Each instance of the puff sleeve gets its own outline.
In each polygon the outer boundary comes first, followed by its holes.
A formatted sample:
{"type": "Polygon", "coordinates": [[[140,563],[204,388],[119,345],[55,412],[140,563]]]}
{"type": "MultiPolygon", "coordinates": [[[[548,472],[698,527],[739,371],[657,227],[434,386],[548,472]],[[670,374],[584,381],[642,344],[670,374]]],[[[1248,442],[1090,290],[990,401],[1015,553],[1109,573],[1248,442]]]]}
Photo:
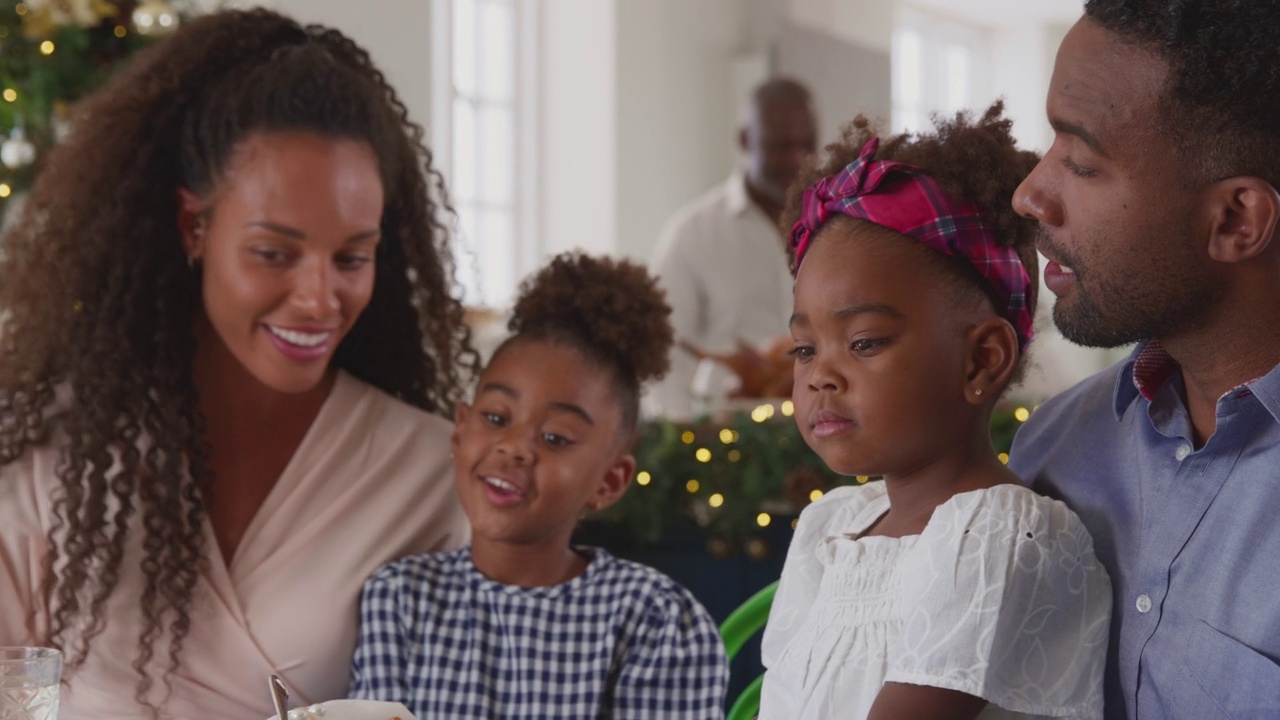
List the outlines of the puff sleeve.
{"type": "Polygon", "coordinates": [[[906,610],[899,644],[891,648],[886,681],[946,688],[978,696],[1005,710],[1052,717],[1102,718],[1102,675],[1108,639],[1111,598],[1110,582],[1094,552],[1091,539],[1077,516],[1062,503],[1036,494],[1021,486],[1010,485],[957,495],[936,510],[904,572],[900,599],[906,610]]]}

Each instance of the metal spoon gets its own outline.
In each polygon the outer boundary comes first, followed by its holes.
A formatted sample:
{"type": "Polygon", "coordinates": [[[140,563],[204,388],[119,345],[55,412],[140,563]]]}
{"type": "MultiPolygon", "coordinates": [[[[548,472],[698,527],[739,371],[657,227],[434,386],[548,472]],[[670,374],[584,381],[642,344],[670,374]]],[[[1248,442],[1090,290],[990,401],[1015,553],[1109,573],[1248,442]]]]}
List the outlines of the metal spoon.
{"type": "Polygon", "coordinates": [[[269,676],[269,688],[272,694],[274,707],[277,715],[277,720],[287,720],[287,706],[288,692],[279,676],[273,674],[269,676]]]}

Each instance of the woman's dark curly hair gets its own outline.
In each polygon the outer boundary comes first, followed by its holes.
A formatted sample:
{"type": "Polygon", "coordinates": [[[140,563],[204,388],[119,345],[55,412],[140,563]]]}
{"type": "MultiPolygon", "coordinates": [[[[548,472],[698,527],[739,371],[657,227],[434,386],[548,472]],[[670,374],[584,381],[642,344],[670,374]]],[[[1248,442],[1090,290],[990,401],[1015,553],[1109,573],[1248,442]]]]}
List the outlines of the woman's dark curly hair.
{"type": "Polygon", "coordinates": [[[523,282],[507,328],[514,334],[495,352],[495,356],[515,344],[527,340],[549,342],[573,348],[594,363],[612,372],[621,403],[621,433],[630,437],[638,421],[641,384],[649,380],[661,378],[667,371],[674,334],[669,318],[672,311],[654,277],[643,266],[630,262],[571,252],[558,255],[537,274],[523,282]]]}
{"type": "Polygon", "coordinates": [[[1152,51],[1168,63],[1169,77],[1161,99],[1159,124],[1162,134],[1173,139],[1181,153],[1199,172],[1198,181],[1212,182],[1228,177],[1247,175],[1262,178],[1280,189],[1280,85],[1280,73],[1276,72],[1275,36],[1280,29],[1280,3],[1275,0],[1088,0],[1085,5],[1085,17],[1134,45],[1152,51]]]}
{"type": "Polygon", "coordinates": [[[200,273],[188,267],[177,224],[179,187],[210,199],[235,148],[253,133],[297,131],[368,142],[378,159],[386,197],[373,298],[335,354],[334,365],[416,407],[447,415],[477,363],[453,278],[454,266],[441,213],[451,212],[419,128],[365,51],[337,30],[301,24],[271,11],[224,11],[186,23],[170,39],[138,55],[127,69],[81,106],[69,137],[51,153],[14,228],[4,239],[0,292],[4,337],[0,363],[0,463],[10,464],[36,444],[56,441],[61,452],[47,565],[52,643],[67,650],[70,667],[84,662],[91,641],[103,630],[103,606],[116,587],[131,527],[140,528],[144,579],[139,611],[144,623],[133,664],[139,675],[137,698],[144,702],[153,680],[146,673],[157,640],[167,634],[169,671],[175,669],[190,626],[193,592],[206,555],[203,528],[212,480],[192,364],[196,348],[194,322],[202,310],[200,273]]]}
{"type": "MultiPolygon", "coordinates": [[[[1031,281],[1026,302],[1034,315],[1038,291],[1038,258],[1035,247],[1036,221],[1019,216],[1012,208],[1012,194],[1039,161],[1038,153],[1019,149],[1011,133],[1012,121],[1003,116],[1003,101],[996,101],[975,121],[969,112],[961,112],[952,117],[934,117],[935,132],[927,134],[904,133],[882,140],[874,159],[900,162],[916,166],[935,180],[946,194],[966,200],[978,208],[999,243],[1016,251],[1031,281]]],[[[825,162],[818,156],[811,156],[790,189],[781,221],[786,234],[800,217],[804,189],[824,178],[836,174],[857,158],[866,142],[876,135],[868,118],[860,115],[843,129],[841,140],[827,146],[825,162]]],[[[938,265],[958,281],[958,286],[989,298],[998,314],[1005,315],[1002,302],[979,272],[964,260],[932,252],[938,265]]]]}

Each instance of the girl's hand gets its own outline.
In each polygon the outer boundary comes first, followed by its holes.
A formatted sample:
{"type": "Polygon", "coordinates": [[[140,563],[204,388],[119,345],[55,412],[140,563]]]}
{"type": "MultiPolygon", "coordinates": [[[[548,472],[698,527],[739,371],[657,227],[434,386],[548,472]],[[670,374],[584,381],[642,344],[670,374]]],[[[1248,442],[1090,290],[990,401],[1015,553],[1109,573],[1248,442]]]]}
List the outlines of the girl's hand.
{"type": "Polygon", "coordinates": [[[890,682],[885,684],[879,693],[868,715],[866,720],[974,720],[988,704],[986,700],[958,691],[933,687],[890,682]]]}

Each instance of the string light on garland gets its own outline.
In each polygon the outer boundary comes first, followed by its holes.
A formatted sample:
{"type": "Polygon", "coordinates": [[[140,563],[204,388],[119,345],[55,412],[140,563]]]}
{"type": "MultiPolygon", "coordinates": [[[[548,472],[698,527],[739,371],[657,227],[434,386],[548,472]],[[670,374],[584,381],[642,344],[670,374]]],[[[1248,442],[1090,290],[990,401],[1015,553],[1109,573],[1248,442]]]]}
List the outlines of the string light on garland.
{"type": "Polygon", "coordinates": [[[1017,407],[1014,412],[1014,417],[1020,422],[1024,423],[1030,418],[1030,411],[1024,407],[1017,407]]]}
{"type": "Polygon", "coordinates": [[[12,188],[6,183],[0,183],[0,198],[8,198],[12,193],[12,188]]]}
{"type": "Polygon", "coordinates": [[[788,417],[793,417],[795,410],[794,403],[790,400],[786,400],[781,403],[780,410],[783,416],[788,417]]]}
{"type": "Polygon", "coordinates": [[[162,0],[145,0],[133,11],[132,19],[138,33],[148,37],[157,37],[167,35],[175,31],[179,23],[178,16],[167,3],[162,0]]]}
{"type": "Polygon", "coordinates": [[[768,527],[773,519],[769,513],[761,512],[756,517],[756,523],[760,528],[768,527]]]}
{"type": "MultiPolygon", "coordinates": [[[[0,195],[0,199],[19,196],[31,186],[42,164],[43,155],[66,136],[74,116],[73,105],[102,85],[117,66],[124,62],[136,52],[175,30],[188,13],[192,0],[0,0],[0,99],[0,182],[9,187],[9,195],[0,195]]],[[[1,203],[0,213],[10,204],[1,203]]]]}
{"type": "Polygon", "coordinates": [[[764,560],[772,554],[772,546],[770,542],[764,538],[760,537],[754,537],[745,542],[744,549],[748,557],[756,561],[764,560]]]}
{"type": "MultiPolygon", "coordinates": [[[[612,508],[606,521],[627,526],[634,541],[644,544],[661,542],[674,523],[690,522],[716,552],[743,552],[752,538],[786,529],[803,508],[838,487],[878,481],[872,476],[841,476],[831,471],[804,441],[793,417],[785,416],[783,401],[751,403],[743,410],[691,423],[657,419],[644,420],[637,429],[640,437],[634,452],[638,466],[645,469],[636,476],[637,491],[627,493],[612,508]],[[771,517],[767,530],[757,522],[762,514],[771,517]]],[[[1020,423],[1015,416],[1017,407],[1033,408],[1032,403],[1000,404],[992,414],[991,439],[996,453],[1007,453],[1020,423]]]]}

